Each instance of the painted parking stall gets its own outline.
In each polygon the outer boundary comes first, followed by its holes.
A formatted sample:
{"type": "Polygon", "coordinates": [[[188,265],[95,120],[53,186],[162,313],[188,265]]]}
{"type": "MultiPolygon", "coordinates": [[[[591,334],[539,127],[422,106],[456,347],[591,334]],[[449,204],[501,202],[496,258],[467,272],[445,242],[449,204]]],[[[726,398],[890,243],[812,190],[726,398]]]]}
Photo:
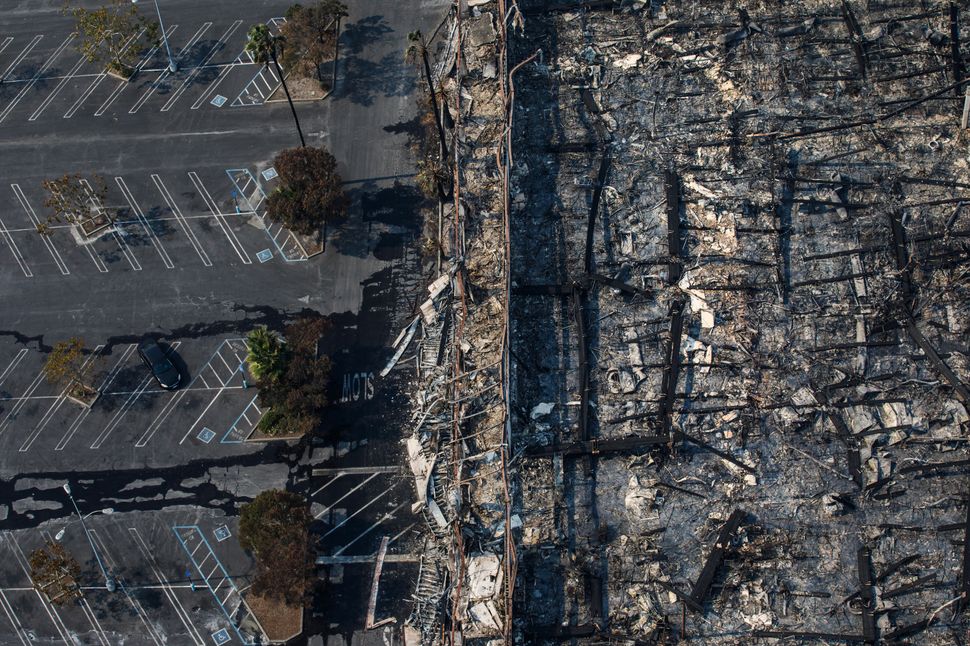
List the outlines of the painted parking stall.
{"type": "MultiPolygon", "coordinates": [[[[257,64],[245,49],[247,26],[260,21],[209,19],[200,23],[170,22],[165,25],[166,38],[170,41],[177,72],[169,71],[166,50],[157,43],[143,49],[143,30],[123,42],[122,51],[128,53],[136,48],[132,79],[122,80],[109,73],[101,63],[88,61],[78,50],[78,42],[68,22],[59,32],[5,36],[0,43],[0,76],[5,82],[0,88],[0,126],[21,120],[33,123],[57,118],[72,119],[87,117],[121,118],[147,111],[160,114],[207,109],[251,107],[263,105],[281,87],[280,79],[272,66],[257,64]],[[213,101],[214,96],[225,96],[222,101],[213,101]]],[[[276,33],[284,20],[281,16],[263,20],[276,33]]]]}
{"type": "MultiPolygon", "coordinates": [[[[105,178],[109,186],[108,204],[103,204],[94,196],[88,179],[81,180],[89,194],[91,207],[101,214],[113,214],[114,224],[89,238],[82,237],[69,223],[55,223],[50,226],[52,235],[40,235],[37,228],[46,220],[49,210],[44,206],[45,194],[38,179],[9,183],[8,203],[12,206],[0,219],[0,250],[0,270],[27,279],[56,272],[65,277],[74,276],[108,275],[118,272],[136,272],[190,266],[212,267],[230,265],[258,267],[266,260],[257,256],[275,236],[287,244],[288,231],[265,220],[265,216],[252,211],[235,183],[223,173],[190,170],[183,174],[120,176],[105,178]]],[[[274,246],[270,258],[301,259],[290,243],[281,250],[274,246]]]]}

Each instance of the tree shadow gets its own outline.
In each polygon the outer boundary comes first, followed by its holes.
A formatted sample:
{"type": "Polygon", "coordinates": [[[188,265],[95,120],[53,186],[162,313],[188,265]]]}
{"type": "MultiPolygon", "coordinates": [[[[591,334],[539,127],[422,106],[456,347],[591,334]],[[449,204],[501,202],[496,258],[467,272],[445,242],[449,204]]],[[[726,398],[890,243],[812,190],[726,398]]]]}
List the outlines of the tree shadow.
{"type": "Polygon", "coordinates": [[[421,210],[425,205],[426,199],[416,187],[395,182],[394,186],[379,188],[372,181],[347,191],[351,206],[345,220],[329,227],[327,245],[342,255],[362,258],[372,254],[379,259],[386,260],[400,257],[404,245],[420,232],[422,224],[421,210]],[[376,239],[373,232],[376,226],[378,230],[376,239]]]}
{"type": "Polygon", "coordinates": [[[388,97],[405,96],[413,92],[416,84],[415,74],[410,72],[402,54],[392,52],[384,55],[379,61],[372,61],[356,56],[342,58],[338,63],[338,78],[335,98],[348,100],[358,105],[370,106],[378,96],[388,97]]]}
{"type": "Polygon", "coordinates": [[[361,19],[356,22],[345,25],[340,36],[340,50],[342,56],[360,54],[366,46],[380,39],[385,35],[394,31],[386,22],[382,15],[373,15],[361,19]]]}

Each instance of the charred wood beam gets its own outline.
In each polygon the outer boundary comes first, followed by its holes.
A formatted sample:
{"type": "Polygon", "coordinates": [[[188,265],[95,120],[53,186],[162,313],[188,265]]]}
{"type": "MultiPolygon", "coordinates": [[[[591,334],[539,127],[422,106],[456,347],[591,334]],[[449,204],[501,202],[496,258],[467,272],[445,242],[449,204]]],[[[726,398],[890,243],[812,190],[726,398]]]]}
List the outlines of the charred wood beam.
{"type": "Polygon", "coordinates": [[[590,273],[587,277],[588,282],[596,282],[614,289],[633,295],[651,296],[650,292],[633,286],[615,279],[600,274],[590,273]]]}
{"type": "Polygon", "coordinates": [[[855,272],[850,274],[835,277],[815,279],[811,280],[795,282],[791,283],[792,288],[835,283],[853,280],[857,278],[862,278],[880,275],[878,272],[855,272]]]}
{"type": "Polygon", "coordinates": [[[814,352],[823,352],[828,351],[853,349],[863,347],[867,348],[888,347],[899,346],[899,340],[892,341],[878,341],[856,342],[837,344],[826,346],[818,346],[813,349],[814,352]]]}
{"type": "MultiPolygon", "coordinates": [[[[824,413],[830,420],[847,447],[847,457],[850,475],[857,486],[861,489],[863,485],[863,478],[861,468],[861,459],[856,442],[851,431],[840,414],[833,410],[825,410],[824,413]]],[[[817,401],[826,409],[833,407],[826,389],[818,389],[813,387],[812,391],[817,401]]]]}
{"type": "Polygon", "coordinates": [[[702,606],[707,596],[716,574],[723,563],[724,558],[734,534],[737,530],[745,516],[745,512],[740,509],[735,509],[720,530],[713,548],[707,559],[703,568],[690,594],[694,606],[702,606]]]}
{"type": "Polygon", "coordinates": [[[845,0],[842,0],[841,5],[843,20],[849,33],[854,53],[863,79],[867,78],[867,57],[865,49],[865,40],[860,26],[855,17],[854,13],[845,0]]]}
{"type": "Polygon", "coordinates": [[[970,466],[970,459],[964,459],[945,462],[930,463],[919,465],[910,465],[899,469],[897,473],[901,475],[912,473],[923,473],[952,468],[957,468],[970,466]]]}
{"type": "Polygon", "coordinates": [[[533,641],[530,643],[539,643],[543,640],[549,639],[565,641],[578,637],[588,637],[593,636],[597,633],[599,629],[596,625],[590,624],[584,624],[577,626],[563,626],[559,625],[543,626],[534,626],[532,630],[526,631],[526,635],[533,641]]]}
{"type": "Polygon", "coordinates": [[[565,13],[580,10],[607,10],[620,6],[618,0],[587,0],[562,4],[545,3],[522,10],[523,15],[528,16],[538,16],[556,13],[565,13]]]}
{"type": "Polygon", "coordinates": [[[667,349],[666,364],[662,379],[662,387],[663,397],[660,409],[661,425],[661,436],[669,437],[671,429],[674,403],[676,398],[676,388],[679,377],[681,361],[681,342],[684,320],[683,311],[685,303],[681,301],[675,301],[672,307],[669,345],[667,349]]]}
{"type": "Polygon", "coordinates": [[[801,639],[838,641],[850,643],[857,643],[864,642],[863,636],[838,633],[810,632],[802,631],[769,631],[759,630],[752,633],[755,638],[770,638],[783,639],[790,638],[801,639]]]}
{"type": "Polygon", "coordinates": [[[546,147],[546,152],[554,154],[581,153],[587,153],[595,151],[600,145],[595,142],[566,142],[558,144],[551,144],[546,147]]]}
{"type": "Polygon", "coordinates": [[[905,230],[902,224],[902,216],[899,210],[893,209],[889,215],[897,268],[900,274],[906,296],[904,317],[905,329],[915,344],[919,347],[938,373],[947,381],[964,404],[970,404],[970,393],[957,374],[947,365],[918,328],[913,315],[913,307],[915,299],[915,292],[912,282],[912,271],[907,246],[905,230]]]}
{"type": "Polygon", "coordinates": [[[673,431],[671,435],[637,435],[623,438],[609,439],[593,439],[541,446],[529,446],[524,449],[524,457],[548,457],[556,455],[571,456],[598,456],[616,453],[633,452],[650,449],[654,447],[668,444],[673,439],[683,440],[707,451],[751,474],[757,473],[754,468],[731,455],[681,431],[673,431]]]}
{"type": "Polygon", "coordinates": [[[961,599],[958,603],[959,607],[958,612],[966,608],[970,598],[970,499],[967,500],[966,523],[964,530],[963,553],[960,593],[961,599]]]}
{"type": "Polygon", "coordinates": [[[883,600],[901,596],[922,590],[925,583],[935,582],[937,578],[935,574],[931,574],[919,578],[908,584],[892,589],[881,592],[880,596],[883,600]]]}
{"type": "Polygon", "coordinates": [[[706,450],[731,463],[745,471],[752,474],[756,473],[755,469],[731,455],[712,446],[692,436],[686,434],[681,431],[675,431],[675,437],[686,441],[706,450]]]}
{"type": "Polygon", "coordinates": [[[593,241],[595,230],[595,225],[600,203],[603,187],[610,164],[610,156],[608,151],[604,151],[601,161],[596,183],[593,188],[592,201],[588,218],[586,238],[584,266],[586,275],[593,273],[593,241]]]}
{"type": "Polygon", "coordinates": [[[586,441],[590,439],[588,426],[589,412],[589,368],[584,306],[585,294],[582,290],[574,290],[571,295],[572,309],[575,324],[577,328],[579,373],[580,381],[580,404],[579,427],[581,440],[586,441]]]}
{"type": "Polygon", "coordinates": [[[524,455],[530,457],[547,457],[555,455],[569,456],[610,454],[645,449],[668,443],[670,438],[656,436],[631,436],[631,437],[612,439],[593,439],[546,446],[529,446],[524,449],[524,455]]]}
{"type": "Polygon", "coordinates": [[[537,284],[533,285],[525,285],[512,287],[512,294],[517,295],[566,296],[572,293],[574,288],[570,285],[556,284],[537,284]]]}
{"type": "MultiPolygon", "coordinates": [[[[904,567],[914,562],[919,559],[919,554],[904,557],[888,565],[884,571],[876,577],[876,583],[883,582],[904,567]]],[[[841,601],[842,604],[847,603],[860,595],[861,590],[857,590],[841,601]]]]}
{"type": "Polygon", "coordinates": [[[667,591],[672,593],[693,610],[697,612],[703,612],[703,606],[695,602],[691,596],[691,595],[682,591],[678,588],[661,580],[657,579],[657,580],[652,581],[667,591]]]}
{"type": "Polygon", "coordinates": [[[609,133],[600,115],[601,111],[594,98],[592,93],[588,87],[583,87],[580,93],[584,106],[591,116],[592,125],[597,137],[600,142],[604,142],[609,140],[609,133]]]}
{"type": "Polygon", "coordinates": [[[668,284],[676,284],[681,277],[682,267],[681,261],[682,255],[682,240],[680,216],[681,204],[681,193],[679,176],[673,168],[668,168],[665,172],[664,180],[668,237],[668,252],[670,259],[668,265],[668,284]]]}
{"type": "Polygon", "coordinates": [[[912,339],[941,376],[949,383],[955,393],[964,404],[970,404],[970,392],[955,373],[943,360],[925,337],[919,330],[911,313],[907,311],[905,325],[906,329],[912,339]]]}
{"type": "Polygon", "coordinates": [[[872,567],[870,550],[864,546],[857,551],[857,566],[860,589],[860,597],[863,602],[861,606],[862,616],[863,639],[865,644],[876,644],[876,630],[874,613],[875,603],[875,578],[872,567]]]}
{"type": "MultiPolygon", "coordinates": [[[[961,54],[960,49],[959,7],[955,1],[949,1],[949,23],[950,31],[951,61],[952,81],[959,82],[963,80],[963,71],[961,54]]],[[[955,91],[957,97],[961,97],[961,93],[958,87],[955,91]]]]}
{"type": "Polygon", "coordinates": [[[896,643],[895,640],[913,636],[925,630],[929,625],[929,620],[925,619],[914,623],[898,627],[891,631],[886,633],[882,636],[884,641],[896,643]]]}

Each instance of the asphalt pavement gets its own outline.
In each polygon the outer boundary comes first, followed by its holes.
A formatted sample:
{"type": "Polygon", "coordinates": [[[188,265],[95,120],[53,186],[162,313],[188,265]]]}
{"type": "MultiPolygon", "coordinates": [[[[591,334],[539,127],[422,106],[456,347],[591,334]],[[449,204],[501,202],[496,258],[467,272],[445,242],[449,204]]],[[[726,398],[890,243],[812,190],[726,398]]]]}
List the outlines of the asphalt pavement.
{"type": "MultiPolygon", "coordinates": [[[[217,584],[245,591],[252,562],[220,528],[233,531],[238,506],[264,489],[283,486],[305,493],[312,504],[321,555],[358,561],[320,569],[336,606],[358,611],[333,614],[318,606],[308,613],[309,634],[351,636],[362,628],[361,602],[370,592],[371,557],[384,535],[392,541],[380,608],[404,621],[421,533],[409,510],[410,484],[402,475],[401,426],[407,415],[402,372],[378,380],[391,341],[411,316],[420,286],[420,263],[413,250],[420,232],[422,200],[413,185],[414,166],[406,145],[415,128],[417,72],[403,61],[407,33],[416,28],[432,33],[451,6],[446,0],[348,2],[351,15],[344,21],[336,90],[326,100],[296,104],[308,145],[325,145],[335,156],[353,203],[346,221],[328,230],[326,252],[308,259],[285,230],[266,225],[259,211],[274,182],[270,168],[276,151],[299,144],[288,105],[271,100],[276,78],[242,54],[249,25],[281,18],[289,2],[159,1],[179,72],[168,74],[163,48],[140,59],[141,69],[131,82],[118,81],[79,56],[61,2],[7,2],[0,16],[0,309],[0,621],[0,644],[59,643],[151,643],[245,643],[247,627],[217,584]],[[258,324],[276,329],[306,313],[326,315],[333,323],[323,348],[334,358],[331,412],[320,436],[293,444],[246,441],[260,416],[255,390],[240,371],[246,333],[258,324]],[[83,605],[66,611],[46,604],[25,582],[21,556],[73,520],[60,484],[70,482],[83,513],[110,507],[115,513],[94,515],[88,520],[128,590],[118,597],[101,590],[96,562],[85,555],[81,582],[92,590],[83,605]],[[41,181],[67,173],[104,176],[109,188],[105,207],[118,211],[118,226],[91,244],[81,244],[65,226],[46,239],[33,229],[46,215],[41,181]],[[55,342],[81,336],[97,363],[102,394],[91,409],[82,408],[41,377],[41,366],[55,342]],[[164,340],[183,373],[182,389],[172,394],[155,387],[138,361],[133,346],[147,334],[164,340]],[[196,555],[211,549],[226,573],[197,568],[196,555]]],[[[68,547],[87,555],[80,532],[68,547]]]]}

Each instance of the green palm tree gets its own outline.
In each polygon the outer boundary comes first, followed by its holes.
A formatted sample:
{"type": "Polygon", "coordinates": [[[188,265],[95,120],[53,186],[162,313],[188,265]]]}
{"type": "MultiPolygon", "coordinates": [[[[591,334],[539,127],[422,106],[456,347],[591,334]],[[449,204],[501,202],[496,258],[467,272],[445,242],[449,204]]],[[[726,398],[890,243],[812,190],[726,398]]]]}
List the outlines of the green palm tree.
{"type": "Polygon", "coordinates": [[[265,379],[276,380],[282,373],[285,367],[285,358],[284,347],[278,336],[270,332],[265,326],[254,328],[248,335],[247,340],[248,349],[247,360],[251,373],[258,379],[265,379]]]}
{"type": "Polygon", "coordinates": [[[283,87],[295,122],[302,147],[306,147],[305,141],[295,108],[293,103],[282,71],[278,61],[278,54],[285,44],[285,38],[281,36],[274,36],[266,24],[252,25],[247,35],[248,40],[245,50],[249,52],[256,63],[261,64],[268,68],[271,61],[274,65],[283,87]]]}

